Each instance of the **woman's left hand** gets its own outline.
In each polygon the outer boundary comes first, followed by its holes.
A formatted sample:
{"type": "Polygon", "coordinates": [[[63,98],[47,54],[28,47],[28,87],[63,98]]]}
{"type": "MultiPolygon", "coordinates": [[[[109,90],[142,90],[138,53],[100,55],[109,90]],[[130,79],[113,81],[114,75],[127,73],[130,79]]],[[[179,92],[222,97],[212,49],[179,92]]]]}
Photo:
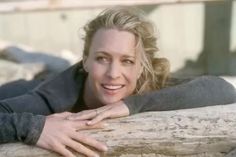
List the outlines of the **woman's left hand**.
{"type": "Polygon", "coordinates": [[[127,106],[125,105],[123,101],[120,101],[113,104],[110,104],[96,109],[86,110],[73,114],[66,118],[69,120],[89,120],[89,119],[91,120],[87,122],[87,125],[93,125],[103,120],[103,119],[112,118],[116,118],[126,116],[130,115],[129,114],[129,110],[127,106]]]}

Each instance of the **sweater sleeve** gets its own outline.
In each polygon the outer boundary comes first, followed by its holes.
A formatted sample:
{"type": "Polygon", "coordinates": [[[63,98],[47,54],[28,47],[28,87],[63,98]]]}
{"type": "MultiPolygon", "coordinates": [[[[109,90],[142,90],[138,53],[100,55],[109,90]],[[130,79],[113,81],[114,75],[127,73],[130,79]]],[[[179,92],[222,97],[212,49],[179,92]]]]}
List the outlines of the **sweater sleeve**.
{"type": "Polygon", "coordinates": [[[5,99],[1,101],[0,102],[0,107],[5,109],[4,110],[9,113],[15,112],[19,113],[26,112],[29,112],[35,114],[47,115],[52,113],[59,112],[60,112],[71,109],[75,103],[78,97],[79,93],[79,86],[82,86],[78,83],[77,70],[77,66],[75,65],[51,79],[45,81],[33,90],[25,94],[16,97],[5,99]]]}
{"type": "Polygon", "coordinates": [[[124,99],[124,103],[126,104],[129,109],[131,115],[132,114],[148,111],[160,111],[173,110],[191,108],[202,107],[206,106],[219,105],[234,103],[236,100],[236,93],[235,89],[231,84],[220,78],[215,76],[203,76],[195,79],[187,83],[182,84],[175,86],[166,88],[141,95],[136,95],[128,97],[124,99]]]}
{"type": "Polygon", "coordinates": [[[46,117],[42,115],[47,115],[52,113],[65,111],[70,109],[75,103],[79,94],[78,86],[79,86],[76,74],[77,74],[77,64],[70,68],[51,79],[44,82],[37,87],[32,91],[23,95],[11,98],[5,99],[0,102],[0,143],[13,142],[20,141],[29,144],[35,144],[40,136],[44,126],[45,121],[46,117]]]}
{"type": "Polygon", "coordinates": [[[0,113],[0,143],[19,142],[19,141],[23,142],[27,144],[36,144],[40,136],[44,126],[45,120],[45,116],[38,115],[34,115],[31,113],[0,113]]]}

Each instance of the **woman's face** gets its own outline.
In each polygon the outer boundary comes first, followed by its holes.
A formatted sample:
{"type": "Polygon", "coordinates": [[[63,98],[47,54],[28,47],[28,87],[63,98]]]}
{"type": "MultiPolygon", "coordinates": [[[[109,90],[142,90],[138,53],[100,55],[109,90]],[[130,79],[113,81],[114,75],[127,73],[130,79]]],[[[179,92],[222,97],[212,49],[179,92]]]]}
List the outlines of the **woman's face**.
{"type": "Polygon", "coordinates": [[[135,89],[137,80],[140,75],[142,71],[140,59],[140,55],[136,54],[136,42],[134,34],[129,32],[115,29],[99,29],[95,34],[92,40],[88,56],[87,57],[84,62],[84,68],[88,73],[88,77],[86,83],[87,91],[93,99],[104,105],[114,103],[132,94],[135,89]]]}

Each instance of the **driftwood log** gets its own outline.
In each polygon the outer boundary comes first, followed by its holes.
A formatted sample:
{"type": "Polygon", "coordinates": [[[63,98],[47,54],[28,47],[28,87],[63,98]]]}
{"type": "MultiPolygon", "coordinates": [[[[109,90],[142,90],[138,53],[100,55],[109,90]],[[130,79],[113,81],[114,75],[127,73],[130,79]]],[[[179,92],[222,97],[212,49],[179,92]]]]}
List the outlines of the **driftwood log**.
{"type": "MultiPolygon", "coordinates": [[[[107,120],[108,125],[106,128],[98,130],[88,130],[83,132],[92,136],[106,143],[110,150],[105,154],[101,154],[101,156],[115,157],[113,156],[122,157],[173,157],[171,156],[180,157],[221,157],[226,156],[232,157],[232,154],[235,154],[236,142],[236,104],[230,104],[228,105],[221,105],[217,106],[182,110],[158,112],[149,112],[123,118],[107,120]]],[[[33,146],[29,146],[19,143],[14,143],[10,144],[4,144],[0,145],[0,157],[55,157],[60,155],[33,146]]],[[[82,155],[77,154],[78,157],[82,155]]]]}

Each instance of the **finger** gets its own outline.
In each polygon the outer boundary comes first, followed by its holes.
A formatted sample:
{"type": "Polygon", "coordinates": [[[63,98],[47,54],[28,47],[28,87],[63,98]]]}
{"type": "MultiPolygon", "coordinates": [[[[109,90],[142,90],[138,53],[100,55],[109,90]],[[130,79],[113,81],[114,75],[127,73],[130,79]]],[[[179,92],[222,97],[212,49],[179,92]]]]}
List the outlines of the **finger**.
{"type": "Polygon", "coordinates": [[[68,112],[64,112],[60,113],[54,114],[54,116],[59,117],[65,118],[73,114],[74,113],[68,112]]]}
{"type": "Polygon", "coordinates": [[[88,125],[88,122],[90,121],[87,121],[85,126],[82,127],[78,130],[83,130],[96,129],[102,129],[108,126],[108,124],[104,122],[98,122],[92,125],[88,125]]]}
{"type": "Polygon", "coordinates": [[[129,115],[129,110],[127,106],[121,102],[118,102],[118,104],[110,105],[108,106],[111,108],[109,108],[96,116],[96,117],[91,120],[86,124],[90,125],[93,125],[104,119],[109,118],[115,118],[129,115]]]}
{"type": "Polygon", "coordinates": [[[94,125],[99,122],[103,120],[103,119],[110,118],[111,112],[110,110],[106,111],[105,111],[101,113],[94,118],[90,121],[87,122],[87,125],[92,126],[90,125],[94,125]]]}
{"type": "Polygon", "coordinates": [[[69,120],[83,120],[90,119],[96,116],[96,111],[94,110],[87,110],[85,111],[79,112],[71,115],[68,117],[66,118],[69,120]]]}
{"type": "Polygon", "coordinates": [[[92,147],[98,150],[103,151],[107,151],[108,149],[106,145],[104,143],[100,142],[93,138],[77,132],[76,132],[72,134],[72,138],[76,140],[81,142],[82,143],[92,147]]]}
{"type": "Polygon", "coordinates": [[[87,119],[86,121],[82,121],[78,120],[79,121],[73,121],[72,124],[75,129],[75,130],[79,130],[92,129],[100,129],[105,128],[107,124],[103,122],[98,123],[94,125],[90,125],[86,124],[88,123],[87,119]]]}
{"type": "Polygon", "coordinates": [[[55,152],[56,152],[60,154],[65,157],[76,157],[74,154],[67,149],[66,148],[66,147],[60,144],[57,145],[52,148],[55,152]]]}
{"type": "Polygon", "coordinates": [[[93,157],[97,157],[100,156],[93,151],[89,149],[83,145],[75,141],[71,140],[67,140],[65,144],[69,147],[71,148],[79,153],[83,154],[87,156],[93,157]]]}
{"type": "Polygon", "coordinates": [[[70,120],[82,120],[91,119],[95,117],[99,114],[105,111],[110,109],[112,107],[110,106],[105,106],[95,109],[82,111],[72,115],[67,118],[70,120]]]}

